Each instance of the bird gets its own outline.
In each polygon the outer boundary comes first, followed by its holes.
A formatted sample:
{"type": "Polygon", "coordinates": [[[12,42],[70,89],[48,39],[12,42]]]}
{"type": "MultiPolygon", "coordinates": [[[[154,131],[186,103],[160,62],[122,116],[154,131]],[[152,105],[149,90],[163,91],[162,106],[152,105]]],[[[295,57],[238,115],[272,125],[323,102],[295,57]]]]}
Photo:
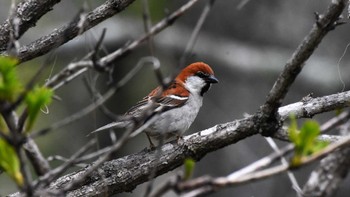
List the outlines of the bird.
{"type": "Polygon", "coordinates": [[[191,125],[194,121],[199,111],[202,106],[204,94],[210,89],[211,85],[220,82],[214,75],[213,69],[207,64],[203,62],[195,62],[184,68],[169,85],[164,88],[159,86],[153,90],[144,98],[129,109],[119,120],[101,127],[92,132],[93,133],[109,129],[133,126],[138,128],[143,125],[148,124],[144,130],[148,138],[151,147],[155,147],[153,140],[157,141],[159,146],[160,142],[174,138],[181,139],[185,131],[188,130],[191,125]],[[137,125],[135,122],[142,123],[137,125]]]}

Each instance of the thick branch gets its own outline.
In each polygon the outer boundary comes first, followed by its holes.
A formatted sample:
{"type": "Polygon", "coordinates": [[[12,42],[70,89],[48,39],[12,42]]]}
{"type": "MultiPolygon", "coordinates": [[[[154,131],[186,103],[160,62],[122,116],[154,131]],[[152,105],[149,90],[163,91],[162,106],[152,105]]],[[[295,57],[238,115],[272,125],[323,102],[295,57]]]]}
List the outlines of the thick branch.
{"type": "MultiPolygon", "coordinates": [[[[241,140],[258,133],[254,126],[254,118],[249,117],[247,118],[215,126],[206,130],[191,135],[184,138],[184,142],[178,144],[174,142],[166,144],[162,147],[162,153],[158,160],[154,157],[155,153],[154,151],[145,150],[135,154],[126,156],[122,158],[110,161],[101,166],[100,170],[92,174],[85,182],[82,186],[68,193],[68,196],[86,196],[109,195],[125,191],[131,191],[138,185],[147,181],[152,170],[156,169],[156,176],[160,175],[174,169],[182,164],[185,158],[190,157],[199,160],[208,153],[241,140]]],[[[286,113],[295,113],[298,111],[308,111],[308,116],[342,107],[346,107],[350,105],[348,101],[350,98],[350,91],[333,95],[312,99],[296,108],[294,104],[285,106],[283,110],[286,113]],[[310,104],[317,101],[324,104],[316,107],[310,104]]],[[[78,177],[88,169],[88,167],[81,170],[65,176],[57,180],[50,188],[58,190],[78,177]]]]}
{"type": "Polygon", "coordinates": [[[108,67],[112,62],[126,53],[136,48],[142,43],[151,37],[152,37],[163,30],[170,25],[181,16],[195,4],[198,0],[189,1],[171,14],[153,26],[149,31],[149,32],[135,40],[127,44],[123,47],[103,57],[94,63],[92,60],[85,60],[73,63],[71,63],[64,69],[59,73],[52,77],[52,79],[48,81],[47,85],[55,89],[64,84],[72,80],[89,69],[93,67],[100,70],[108,70],[107,66],[108,67]]]}
{"type": "MultiPolygon", "coordinates": [[[[18,30],[18,35],[17,39],[21,37],[28,29],[34,26],[35,26],[36,22],[44,15],[51,10],[54,5],[60,2],[60,0],[48,0],[44,1],[40,0],[26,0],[28,1],[24,1],[20,2],[17,6],[17,8],[15,11],[15,16],[17,20],[18,30]]],[[[7,19],[4,23],[0,25],[0,51],[2,51],[6,50],[8,42],[9,42],[10,38],[11,24],[10,19],[7,19]]]]}
{"type": "MultiPolygon", "coordinates": [[[[334,196],[339,186],[343,181],[346,177],[349,170],[350,160],[350,147],[345,147],[341,149],[331,154],[330,154],[321,161],[319,165],[311,174],[303,189],[303,193],[307,196],[320,197],[334,196]]],[[[349,135],[350,130],[350,123],[348,122],[341,126],[341,132],[344,136],[349,135]]]]}
{"type": "Polygon", "coordinates": [[[318,167],[311,174],[308,181],[304,187],[303,191],[306,196],[321,197],[333,196],[337,190],[340,184],[345,178],[348,172],[350,163],[350,147],[346,147],[342,149],[329,155],[321,161],[318,167]]]}
{"type": "Polygon", "coordinates": [[[260,132],[265,136],[270,136],[272,130],[276,130],[280,125],[277,120],[278,118],[276,117],[278,108],[280,107],[289,89],[298,75],[301,71],[305,63],[308,59],[313,53],[321,42],[324,37],[327,33],[335,28],[339,23],[338,21],[341,14],[345,7],[347,0],[334,0],[328,8],[328,9],[324,15],[317,15],[315,24],[309,33],[298,47],[292,56],[287,62],[283,70],[278,77],[268,95],[265,103],[260,109],[259,113],[257,113],[257,118],[261,121],[257,124],[260,128],[260,132]]]}
{"type": "Polygon", "coordinates": [[[305,62],[313,53],[324,37],[329,31],[334,29],[336,26],[340,16],[346,5],[346,0],[334,0],[324,15],[317,15],[315,24],[309,33],[298,47],[292,56],[287,62],[283,70],[276,81],[269,93],[265,103],[261,110],[262,110],[263,114],[268,115],[270,114],[280,106],[289,89],[289,88],[296,78],[301,71],[305,62]]]}
{"type": "Polygon", "coordinates": [[[48,35],[44,36],[37,40],[25,46],[22,46],[19,50],[18,58],[20,62],[28,61],[29,60],[45,54],[53,49],[58,47],[69,41],[84,32],[95,26],[106,19],[120,12],[133,2],[135,0],[107,0],[106,2],[92,11],[86,14],[86,18],[82,18],[78,17],[73,21],[69,24],[57,29],[48,35]],[[83,27],[79,27],[80,20],[84,20],[83,23],[83,27]]]}

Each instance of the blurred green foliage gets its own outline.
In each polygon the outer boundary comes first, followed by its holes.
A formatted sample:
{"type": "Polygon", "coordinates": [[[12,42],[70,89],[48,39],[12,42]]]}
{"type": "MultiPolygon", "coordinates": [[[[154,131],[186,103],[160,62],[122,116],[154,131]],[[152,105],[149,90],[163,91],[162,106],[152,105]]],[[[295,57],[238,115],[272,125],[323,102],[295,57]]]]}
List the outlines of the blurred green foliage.
{"type": "Polygon", "coordinates": [[[185,170],[184,168],[184,180],[189,180],[192,176],[194,171],[195,165],[195,161],[191,158],[187,158],[186,160],[185,158],[184,166],[185,170]]]}
{"type": "Polygon", "coordinates": [[[4,100],[12,102],[18,95],[23,89],[23,87],[19,80],[15,71],[15,67],[17,63],[17,60],[13,58],[1,56],[0,57],[0,100],[4,100]]]}
{"type": "Polygon", "coordinates": [[[5,116],[0,116],[0,131],[4,136],[8,136],[8,138],[0,138],[0,168],[6,172],[17,184],[19,187],[23,186],[23,176],[21,173],[20,161],[15,148],[21,149],[19,146],[14,147],[13,144],[18,145],[18,141],[14,140],[21,137],[20,135],[26,134],[32,127],[41,108],[47,105],[51,102],[51,98],[53,94],[52,90],[46,87],[40,87],[36,86],[32,89],[24,90],[24,86],[19,79],[16,68],[18,62],[15,58],[4,56],[0,56],[0,104],[10,104],[17,100],[21,102],[20,95],[24,95],[24,103],[28,113],[28,118],[26,124],[26,132],[16,131],[18,130],[10,131],[7,127],[5,120],[5,116]]]}
{"type": "Polygon", "coordinates": [[[292,159],[292,166],[297,166],[301,164],[303,158],[307,156],[311,155],[321,150],[329,144],[329,143],[325,141],[321,141],[317,140],[317,138],[320,133],[320,128],[319,123],[313,120],[308,120],[304,122],[300,130],[298,128],[297,122],[295,116],[293,115],[290,117],[291,123],[288,129],[289,133],[289,139],[294,143],[295,147],[295,153],[293,158],[292,159]]]}
{"type": "Polygon", "coordinates": [[[27,132],[31,130],[34,123],[42,107],[43,107],[51,103],[53,92],[51,89],[44,87],[40,87],[36,86],[34,89],[27,93],[25,100],[27,105],[28,114],[28,118],[25,131],[27,132]]]}
{"type": "Polygon", "coordinates": [[[4,170],[17,184],[17,185],[22,186],[23,184],[23,177],[20,171],[20,162],[18,157],[13,147],[4,140],[1,137],[0,139],[0,168],[4,170]]]}

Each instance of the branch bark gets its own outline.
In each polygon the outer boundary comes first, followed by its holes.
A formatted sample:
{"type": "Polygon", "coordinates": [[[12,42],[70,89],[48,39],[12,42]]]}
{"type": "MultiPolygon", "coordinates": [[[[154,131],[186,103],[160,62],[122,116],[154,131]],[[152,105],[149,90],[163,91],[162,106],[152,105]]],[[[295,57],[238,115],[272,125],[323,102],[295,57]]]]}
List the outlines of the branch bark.
{"type": "Polygon", "coordinates": [[[311,174],[306,184],[303,189],[303,193],[307,196],[320,197],[334,196],[334,194],[337,190],[340,184],[345,178],[348,172],[350,163],[350,147],[346,147],[342,149],[329,155],[321,161],[319,165],[311,174]]]}
{"type": "Polygon", "coordinates": [[[120,12],[133,2],[135,0],[107,0],[106,2],[92,11],[86,14],[86,18],[83,19],[80,17],[75,18],[72,22],[54,31],[48,35],[44,36],[33,42],[27,45],[23,46],[19,48],[18,60],[21,62],[27,61],[37,57],[43,55],[52,50],[60,46],[74,38],[105,20],[110,17],[120,12]],[[79,27],[80,20],[84,20],[83,23],[83,27],[79,27]]]}
{"type": "MultiPolygon", "coordinates": [[[[44,15],[51,10],[54,5],[60,2],[60,0],[49,0],[45,1],[39,0],[27,0],[29,1],[24,1],[20,2],[17,6],[17,8],[15,11],[15,16],[18,21],[18,35],[17,39],[18,39],[30,28],[34,26],[35,26],[36,22],[44,15]]],[[[0,52],[3,51],[7,49],[7,45],[10,40],[11,22],[9,17],[4,23],[0,25],[0,52]]]]}
{"type": "MultiPolygon", "coordinates": [[[[305,196],[321,197],[334,196],[339,186],[346,177],[349,170],[350,160],[350,147],[345,147],[333,153],[322,159],[320,163],[311,174],[303,189],[303,192],[305,196]]],[[[346,122],[341,128],[343,135],[349,135],[350,122],[346,122]]]]}
{"type": "Polygon", "coordinates": [[[316,21],[308,35],[304,39],[293,54],[291,58],[287,62],[283,70],[278,77],[268,95],[265,104],[261,106],[259,111],[257,114],[259,120],[261,120],[259,124],[262,135],[266,136],[270,136],[272,135],[271,131],[278,129],[280,125],[277,120],[278,118],[276,117],[278,108],[280,107],[289,89],[298,75],[301,71],[305,63],[313,53],[321,42],[325,35],[330,31],[334,29],[337,25],[341,24],[338,20],[346,5],[347,0],[334,0],[330,5],[324,15],[320,15],[316,14],[316,21]],[[268,122],[270,124],[265,124],[268,122]]]}
{"type": "MultiPolygon", "coordinates": [[[[185,137],[183,142],[178,144],[175,142],[168,143],[161,147],[162,151],[161,156],[156,160],[154,151],[144,150],[138,153],[104,163],[97,171],[90,175],[82,185],[67,194],[69,196],[85,196],[110,195],[126,191],[132,191],[138,185],[149,180],[149,176],[152,170],[156,169],[156,177],[178,167],[183,163],[184,159],[190,157],[199,160],[204,157],[207,153],[211,152],[223,147],[235,143],[252,135],[259,134],[255,126],[256,122],[252,116],[244,119],[218,125],[213,127],[185,137]]],[[[341,93],[313,99],[311,99],[304,105],[297,107],[293,104],[283,107],[286,113],[295,113],[298,111],[309,111],[308,115],[313,115],[341,107],[346,107],[350,105],[348,101],[350,98],[350,91],[341,93]],[[325,103],[316,107],[310,104],[314,102],[325,103]]],[[[50,186],[50,189],[58,190],[68,184],[73,180],[85,173],[90,168],[88,167],[62,177],[50,186]]]]}

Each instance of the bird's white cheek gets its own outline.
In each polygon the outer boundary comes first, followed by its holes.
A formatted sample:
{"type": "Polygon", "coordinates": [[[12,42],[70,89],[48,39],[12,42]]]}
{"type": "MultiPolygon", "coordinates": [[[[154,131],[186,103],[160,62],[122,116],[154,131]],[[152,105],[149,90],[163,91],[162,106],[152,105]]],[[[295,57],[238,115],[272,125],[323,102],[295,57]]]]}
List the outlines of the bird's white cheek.
{"type": "Polygon", "coordinates": [[[193,94],[199,94],[204,86],[206,85],[205,81],[201,78],[196,76],[191,76],[190,78],[189,76],[185,82],[185,86],[187,90],[193,94]]]}

